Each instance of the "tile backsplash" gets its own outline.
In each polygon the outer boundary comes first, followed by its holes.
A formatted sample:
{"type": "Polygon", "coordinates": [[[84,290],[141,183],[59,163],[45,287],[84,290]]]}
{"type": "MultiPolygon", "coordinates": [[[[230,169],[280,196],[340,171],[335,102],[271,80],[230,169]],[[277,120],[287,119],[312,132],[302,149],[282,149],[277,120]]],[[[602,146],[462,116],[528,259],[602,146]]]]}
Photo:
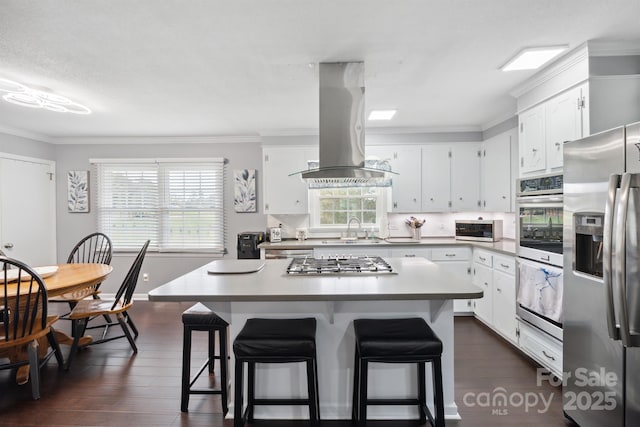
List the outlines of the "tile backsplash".
{"type": "MultiPolygon", "coordinates": [[[[503,238],[515,239],[516,223],[515,213],[475,212],[462,212],[460,213],[408,213],[404,214],[388,213],[383,221],[383,226],[375,233],[380,237],[411,237],[411,229],[404,223],[405,219],[414,216],[420,219],[425,219],[425,223],[422,229],[422,237],[453,237],[455,233],[455,220],[484,218],[485,220],[498,219],[503,221],[503,238]]],[[[281,215],[275,216],[267,215],[267,227],[275,227],[282,223],[282,238],[296,238],[296,228],[309,228],[309,215],[281,215]]],[[[339,232],[325,232],[319,233],[313,230],[309,230],[308,236],[312,238],[333,237],[339,237],[339,232]]]]}

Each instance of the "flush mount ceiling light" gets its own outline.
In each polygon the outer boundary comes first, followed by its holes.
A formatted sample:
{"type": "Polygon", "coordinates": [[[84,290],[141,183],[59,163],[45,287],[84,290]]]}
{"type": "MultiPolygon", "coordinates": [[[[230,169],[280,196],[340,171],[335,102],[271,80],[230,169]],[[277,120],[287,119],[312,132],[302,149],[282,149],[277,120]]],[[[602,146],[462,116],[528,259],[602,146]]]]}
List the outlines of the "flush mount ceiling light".
{"type": "Polygon", "coordinates": [[[2,97],[6,102],[25,107],[36,108],[41,108],[56,112],[79,114],[86,115],[91,113],[90,109],[63,96],[51,93],[41,91],[30,88],[23,84],[6,79],[0,77],[0,92],[6,92],[2,97]]]}
{"type": "Polygon", "coordinates": [[[372,110],[368,116],[368,120],[391,120],[392,118],[395,114],[397,110],[372,110]]]}
{"type": "Polygon", "coordinates": [[[513,58],[500,68],[503,71],[530,70],[539,68],[561,53],[568,49],[568,45],[558,45],[556,46],[532,47],[523,49],[513,58]]]}

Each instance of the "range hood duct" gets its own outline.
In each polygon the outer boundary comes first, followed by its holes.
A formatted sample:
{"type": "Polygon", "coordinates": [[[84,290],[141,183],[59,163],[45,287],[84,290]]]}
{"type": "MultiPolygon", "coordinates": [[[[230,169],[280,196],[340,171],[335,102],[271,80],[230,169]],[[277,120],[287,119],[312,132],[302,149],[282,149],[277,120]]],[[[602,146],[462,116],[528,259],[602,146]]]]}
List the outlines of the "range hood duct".
{"type": "Polygon", "coordinates": [[[319,63],[319,168],[302,172],[302,178],[311,182],[323,184],[342,183],[364,184],[382,181],[385,177],[385,171],[378,169],[365,167],[365,107],[364,62],[344,62],[340,63],[319,63]]]}

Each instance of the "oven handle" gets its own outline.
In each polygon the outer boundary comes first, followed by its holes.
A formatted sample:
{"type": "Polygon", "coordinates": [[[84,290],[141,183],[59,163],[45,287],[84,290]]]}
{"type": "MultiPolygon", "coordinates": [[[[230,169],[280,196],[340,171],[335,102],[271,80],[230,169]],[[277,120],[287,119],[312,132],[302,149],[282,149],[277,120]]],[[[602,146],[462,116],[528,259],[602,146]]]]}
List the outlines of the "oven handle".
{"type": "Polygon", "coordinates": [[[608,333],[610,338],[614,340],[620,340],[620,329],[616,326],[614,299],[612,270],[612,252],[614,220],[614,207],[616,191],[620,184],[621,175],[617,174],[612,174],[609,178],[607,197],[604,219],[603,246],[603,277],[605,296],[608,333]]]}
{"type": "Polygon", "coordinates": [[[558,194],[554,195],[549,195],[527,196],[522,196],[515,199],[520,204],[530,204],[534,205],[545,204],[556,204],[562,207],[563,203],[563,194],[558,194]]]}

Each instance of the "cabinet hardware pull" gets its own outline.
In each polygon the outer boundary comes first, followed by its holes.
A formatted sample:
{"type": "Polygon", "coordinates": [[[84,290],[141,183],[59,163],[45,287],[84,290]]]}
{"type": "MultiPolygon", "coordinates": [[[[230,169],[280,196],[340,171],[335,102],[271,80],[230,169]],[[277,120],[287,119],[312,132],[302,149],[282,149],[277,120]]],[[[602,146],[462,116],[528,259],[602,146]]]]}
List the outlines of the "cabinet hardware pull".
{"type": "Polygon", "coordinates": [[[501,266],[504,268],[510,268],[509,265],[505,265],[507,264],[500,263],[500,267],[501,266]]]}
{"type": "Polygon", "coordinates": [[[404,257],[414,257],[417,255],[413,254],[405,254],[404,257]]]}
{"type": "Polygon", "coordinates": [[[445,253],[445,256],[450,257],[455,257],[455,254],[451,254],[447,253],[446,255],[445,253]]]}
{"type": "Polygon", "coordinates": [[[497,292],[500,293],[503,291],[499,288],[496,288],[497,292]]]}
{"type": "Polygon", "coordinates": [[[560,148],[561,144],[560,142],[556,142],[555,145],[556,147],[560,148]]]}
{"type": "Polygon", "coordinates": [[[488,283],[489,282],[484,282],[484,284],[487,288],[489,286],[488,283]]]}
{"type": "Polygon", "coordinates": [[[14,247],[13,243],[7,243],[3,246],[5,247],[3,248],[10,249],[14,247]]]}
{"type": "Polygon", "coordinates": [[[555,361],[555,357],[549,355],[544,351],[546,350],[542,350],[542,352],[544,355],[545,356],[550,359],[550,360],[555,361]]]}
{"type": "Polygon", "coordinates": [[[541,256],[540,259],[544,261],[548,261],[550,260],[550,256],[541,256]]]}
{"type": "Polygon", "coordinates": [[[485,258],[481,256],[479,256],[479,259],[482,261],[486,261],[486,258],[485,258]]]}

